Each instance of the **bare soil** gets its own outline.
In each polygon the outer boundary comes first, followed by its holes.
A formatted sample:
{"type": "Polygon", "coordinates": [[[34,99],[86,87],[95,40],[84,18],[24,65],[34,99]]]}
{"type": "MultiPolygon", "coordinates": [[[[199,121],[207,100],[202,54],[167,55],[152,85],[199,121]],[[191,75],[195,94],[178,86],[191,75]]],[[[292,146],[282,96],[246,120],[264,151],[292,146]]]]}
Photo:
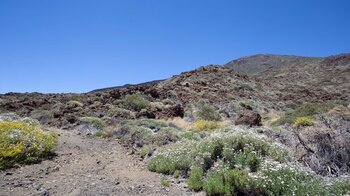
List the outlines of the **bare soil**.
{"type": "Polygon", "coordinates": [[[0,195],[193,195],[185,187],[185,183],[178,180],[173,180],[169,187],[164,187],[159,183],[164,176],[147,171],[145,162],[141,161],[136,155],[129,155],[126,149],[114,139],[107,139],[80,135],[73,131],[56,130],[51,130],[60,133],[57,156],[50,160],[46,160],[39,164],[35,164],[7,170],[0,172],[0,195]]]}

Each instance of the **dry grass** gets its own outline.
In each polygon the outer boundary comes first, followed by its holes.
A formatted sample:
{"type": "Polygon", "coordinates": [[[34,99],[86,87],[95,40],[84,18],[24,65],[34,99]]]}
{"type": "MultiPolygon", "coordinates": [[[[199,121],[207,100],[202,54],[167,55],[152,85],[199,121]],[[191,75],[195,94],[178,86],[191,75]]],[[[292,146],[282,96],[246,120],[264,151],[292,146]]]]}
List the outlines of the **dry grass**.
{"type": "Polygon", "coordinates": [[[168,119],[166,121],[169,125],[173,125],[179,128],[180,129],[185,130],[189,128],[190,128],[191,124],[191,123],[181,118],[177,117],[176,118],[168,119]]]}

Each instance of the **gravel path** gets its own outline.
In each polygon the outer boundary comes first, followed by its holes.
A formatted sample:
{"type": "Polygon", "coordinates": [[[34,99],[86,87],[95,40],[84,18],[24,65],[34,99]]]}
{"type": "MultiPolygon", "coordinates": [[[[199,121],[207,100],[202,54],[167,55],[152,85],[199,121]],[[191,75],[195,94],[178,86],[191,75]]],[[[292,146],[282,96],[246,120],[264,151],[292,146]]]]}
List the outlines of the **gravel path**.
{"type": "Polygon", "coordinates": [[[55,130],[50,131],[55,131],[60,134],[57,152],[58,156],[51,160],[46,160],[39,164],[28,165],[20,168],[6,170],[0,172],[0,195],[105,195],[193,195],[193,193],[186,191],[184,183],[171,183],[170,187],[164,187],[159,183],[163,176],[148,171],[144,162],[140,161],[137,156],[128,155],[127,151],[114,139],[107,139],[83,136],[78,134],[73,131],[55,130]]]}

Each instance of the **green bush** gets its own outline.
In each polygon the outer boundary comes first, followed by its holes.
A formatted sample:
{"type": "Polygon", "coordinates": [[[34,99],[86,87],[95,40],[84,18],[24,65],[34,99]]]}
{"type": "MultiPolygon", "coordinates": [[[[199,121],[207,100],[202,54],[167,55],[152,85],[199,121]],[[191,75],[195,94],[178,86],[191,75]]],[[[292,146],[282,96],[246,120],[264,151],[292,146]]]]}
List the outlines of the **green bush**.
{"type": "Polygon", "coordinates": [[[133,113],[132,111],[121,108],[111,108],[113,109],[109,109],[107,113],[107,116],[113,118],[119,118],[130,119],[134,119],[135,117],[134,111],[133,113]]]}
{"type": "Polygon", "coordinates": [[[82,117],[81,119],[80,117],[80,122],[82,123],[91,124],[95,125],[97,128],[102,129],[107,125],[99,118],[95,117],[82,117]]]}
{"type": "Polygon", "coordinates": [[[203,190],[209,195],[344,195],[350,191],[350,181],[342,181],[334,183],[330,186],[313,174],[308,173],[289,163],[290,159],[285,149],[275,145],[268,140],[257,136],[250,132],[233,132],[233,130],[225,132],[215,132],[200,140],[183,140],[159,149],[157,155],[148,161],[148,169],[151,171],[175,176],[175,173],[182,174],[188,177],[188,185],[191,190],[198,191],[203,190]]]}
{"type": "Polygon", "coordinates": [[[226,193],[230,195],[231,195],[235,192],[237,192],[246,193],[250,191],[249,189],[250,183],[250,178],[247,171],[239,169],[233,169],[225,172],[224,175],[226,189],[226,193]]]}
{"type": "Polygon", "coordinates": [[[314,124],[314,120],[312,118],[308,117],[297,117],[294,122],[294,125],[298,127],[311,126],[314,124]]]}
{"type": "Polygon", "coordinates": [[[161,179],[161,185],[167,187],[171,186],[170,185],[170,181],[166,179],[162,178],[164,179],[161,179]]]}
{"type": "Polygon", "coordinates": [[[350,194],[350,180],[347,180],[343,181],[337,181],[333,182],[332,186],[329,189],[330,196],[331,195],[341,195],[350,194]]]}
{"type": "Polygon", "coordinates": [[[57,134],[53,133],[46,133],[37,126],[28,124],[24,122],[0,122],[0,169],[5,169],[20,164],[36,163],[48,157],[54,155],[55,150],[57,143],[57,134]]]}
{"type": "Polygon", "coordinates": [[[147,128],[152,129],[159,129],[169,127],[169,125],[165,122],[160,120],[148,119],[141,119],[137,120],[131,120],[127,121],[127,124],[133,126],[138,126],[147,128]]]}
{"type": "Polygon", "coordinates": [[[188,185],[190,189],[196,191],[200,191],[202,189],[203,183],[202,179],[204,174],[203,169],[203,168],[199,166],[196,166],[191,169],[191,170],[188,181],[188,185]]]}
{"type": "Polygon", "coordinates": [[[207,178],[206,178],[204,183],[203,188],[205,191],[209,196],[216,195],[225,195],[227,191],[224,182],[223,177],[220,172],[212,171],[208,173],[207,178]]]}
{"type": "Polygon", "coordinates": [[[147,156],[152,151],[152,147],[151,147],[147,145],[148,146],[143,146],[140,150],[140,156],[143,158],[147,156]]]}
{"type": "Polygon", "coordinates": [[[106,132],[102,131],[97,131],[95,134],[96,137],[103,137],[104,138],[108,136],[108,134],[106,132]]]}
{"type": "Polygon", "coordinates": [[[155,156],[148,162],[149,170],[160,173],[171,174],[176,170],[183,171],[185,174],[192,166],[200,164],[205,168],[210,168],[216,160],[221,159],[233,168],[243,163],[253,169],[251,170],[256,170],[259,168],[261,157],[268,157],[277,161],[284,161],[288,157],[286,151],[277,147],[262,139],[239,134],[240,135],[227,135],[220,137],[209,137],[199,141],[191,140],[185,140],[169,145],[155,156]],[[238,158],[241,154],[244,155],[244,162],[239,162],[238,158]]]}
{"type": "Polygon", "coordinates": [[[325,185],[322,181],[315,177],[309,174],[289,168],[274,169],[276,166],[269,166],[264,170],[262,171],[264,178],[259,178],[255,180],[258,182],[255,182],[260,189],[264,195],[329,195],[325,185]]]}
{"type": "Polygon", "coordinates": [[[133,110],[137,111],[141,111],[143,109],[147,108],[149,106],[150,102],[143,97],[142,95],[138,94],[134,94],[132,95],[126,95],[123,100],[123,104],[127,107],[133,110]]]}
{"type": "Polygon", "coordinates": [[[175,170],[174,174],[173,172],[173,177],[176,178],[180,177],[181,173],[179,170],[175,170]]]}
{"type": "Polygon", "coordinates": [[[221,119],[221,116],[216,112],[214,107],[208,104],[204,103],[200,103],[198,107],[198,110],[196,114],[197,118],[201,120],[210,121],[217,121],[221,119]]]}
{"type": "Polygon", "coordinates": [[[336,104],[332,103],[307,103],[298,108],[298,109],[288,112],[283,116],[275,122],[274,121],[273,125],[281,125],[289,123],[289,124],[293,124],[295,120],[299,117],[312,117],[313,115],[325,113],[327,112],[336,106],[336,104]]]}

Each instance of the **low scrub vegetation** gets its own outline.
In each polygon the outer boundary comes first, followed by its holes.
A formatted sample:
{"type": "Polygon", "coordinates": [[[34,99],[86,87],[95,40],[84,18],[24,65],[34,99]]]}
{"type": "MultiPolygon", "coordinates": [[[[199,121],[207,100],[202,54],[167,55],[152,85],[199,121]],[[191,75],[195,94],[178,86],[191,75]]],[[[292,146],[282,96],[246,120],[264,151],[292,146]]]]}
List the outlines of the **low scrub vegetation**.
{"type": "Polygon", "coordinates": [[[145,119],[138,120],[129,120],[124,123],[115,133],[116,137],[120,139],[124,143],[138,150],[141,150],[141,156],[145,156],[149,153],[146,154],[147,149],[150,148],[161,146],[174,142],[178,141],[180,139],[179,134],[180,136],[179,130],[169,126],[166,122],[157,120],[145,119]]]}
{"type": "Polygon", "coordinates": [[[165,187],[169,187],[170,185],[170,181],[166,179],[162,178],[164,179],[161,179],[161,185],[165,187]]]}
{"type": "Polygon", "coordinates": [[[198,104],[198,110],[196,114],[197,118],[201,120],[210,121],[217,121],[221,119],[221,116],[216,112],[214,107],[213,106],[206,103],[202,103],[198,104]]]}
{"type": "Polygon", "coordinates": [[[276,125],[291,124],[293,124],[297,118],[302,117],[312,117],[313,115],[320,114],[327,112],[336,106],[336,104],[332,103],[308,103],[306,104],[305,104],[295,110],[288,112],[278,120],[272,124],[276,125]]]}
{"type": "Polygon", "coordinates": [[[239,134],[235,135],[225,134],[220,134],[220,136],[210,136],[199,141],[191,140],[184,140],[170,145],[164,149],[159,151],[158,155],[149,161],[148,166],[149,170],[166,174],[172,174],[177,170],[187,173],[191,167],[201,165],[206,170],[210,169],[219,159],[226,165],[233,168],[239,167],[244,168],[249,167],[252,171],[256,171],[259,168],[262,157],[269,157],[276,160],[282,161],[286,159],[286,151],[273,146],[273,145],[268,142],[258,138],[251,137],[247,135],[239,134]]]}
{"type": "Polygon", "coordinates": [[[123,100],[123,104],[127,107],[135,111],[141,111],[143,109],[147,108],[150,104],[151,103],[142,96],[143,95],[138,94],[135,94],[131,95],[126,95],[123,100]]]}
{"type": "Polygon", "coordinates": [[[295,126],[299,127],[312,126],[314,124],[314,120],[312,118],[308,117],[299,117],[295,119],[294,124],[295,126]]]}
{"type": "Polygon", "coordinates": [[[57,134],[53,133],[47,133],[40,129],[40,128],[37,124],[33,124],[26,122],[0,122],[0,169],[4,169],[15,166],[20,164],[24,164],[35,163],[54,155],[55,150],[57,142],[57,134]]]}
{"type": "Polygon", "coordinates": [[[104,131],[97,131],[95,134],[96,137],[102,137],[103,138],[108,137],[108,134],[104,131]]]}
{"type": "Polygon", "coordinates": [[[120,108],[112,108],[108,110],[107,115],[108,117],[115,118],[132,119],[136,118],[135,117],[135,116],[134,112],[131,111],[126,109],[120,108]]]}
{"type": "Polygon", "coordinates": [[[180,174],[184,177],[188,177],[188,185],[191,190],[197,191],[204,190],[207,195],[341,195],[349,191],[349,181],[342,181],[328,185],[319,178],[313,174],[294,165],[289,157],[287,152],[284,148],[277,146],[269,141],[250,132],[226,130],[213,133],[207,137],[201,140],[183,140],[159,149],[157,155],[148,161],[148,169],[151,171],[169,175],[180,174]]]}
{"type": "Polygon", "coordinates": [[[221,127],[220,123],[219,122],[211,121],[200,120],[195,122],[194,122],[191,127],[194,131],[198,132],[207,131],[213,131],[221,127]]]}
{"type": "Polygon", "coordinates": [[[95,127],[102,130],[106,125],[104,121],[99,118],[95,117],[82,117],[81,119],[80,117],[80,122],[82,123],[91,124],[95,126],[97,126],[95,127]]]}

